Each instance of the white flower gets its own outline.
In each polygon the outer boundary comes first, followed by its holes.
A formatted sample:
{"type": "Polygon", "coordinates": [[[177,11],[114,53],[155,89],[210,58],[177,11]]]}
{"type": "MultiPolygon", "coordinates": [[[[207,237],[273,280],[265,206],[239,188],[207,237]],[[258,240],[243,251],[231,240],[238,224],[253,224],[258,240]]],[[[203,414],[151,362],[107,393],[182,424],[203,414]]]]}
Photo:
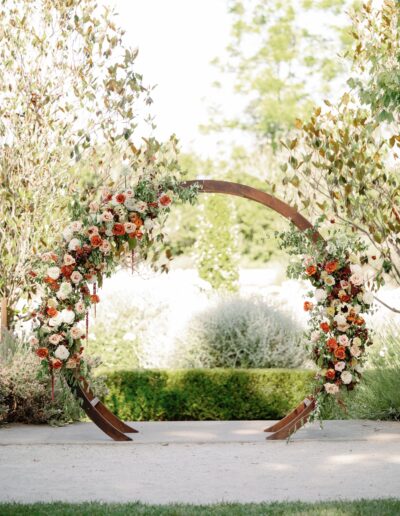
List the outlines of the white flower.
{"type": "Polygon", "coordinates": [[[114,217],[112,213],[109,211],[104,211],[101,215],[101,220],[104,222],[109,222],[113,221],[114,217]]]}
{"type": "Polygon", "coordinates": [[[71,251],[76,251],[77,248],[81,246],[81,242],[79,239],[75,238],[74,238],[69,241],[68,249],[71,251]]]}
{"type": "Polygon", "coordinates": [[[341,314],[337,314],[334,318],[335,322],[340,326],[347,324],[347,321],[345,316],[341,314]]]}
{"type": "Polygon", "coordinates": [[[86,309],[84,302],[81,300],[75,304],[75,310],[78,314],[82,314],[85,313],[86,309]]]}
{"type": "Polygon", "coordinates": [[[350,266],[352,267],[356,265],[359,264],[359,259],[356,255],[352,253],[352,254],[349,255],[349,260],[353,265],[350,266]]]}
{"type": "Polygon", "coordinates": [[[52,253],[48,252],[47,252],[43,254],[42,254],[41,258],[43,262],[48,263],[52,261],[52,253]]]}
{"type": "Polygon", "coordinates": [[[48,275],[51,279],[56,280],[59,278],[61,271],[59,267],[55,266],[51,267],[50,266],[47,270],[47,277],[48,275]]]}
{"type": "Polygon", "coordinates": [[[356,346],[360,346],[362,343],[361,339],[359,337],[355,337],[354,339],[353,337],[352,344],[356,346]]]}
{"type": "Polygon", "coordinates": [[[327,296],[327,292],[323,289],[317,289],[315,292],[315,298],[317,302],[321,302],[325,300],[327,296]]]}
{"type": "Polygon", "coordinates": [[[71,275],[71,281],[75,284],[77,284],[82,281],[83,277],[81,273],[78,271],[73,271],[71,275]]]}
{"type": "Polygon", "coordinates": [[[62,360],[66,360],[69,356],[70,354],[68,350],[64,345],[59,345],[55,351],[54,356],[59,359],[62,360]]]}
{"type": "Polygon", "coordinates": [[[99,233],[99,231],[98,227],[93,225],[94,226],[90,226],[87,230],[88,235],[91,236],[92,236],[99,233]]]}
{"type": "Polygon", "coordinates": [[[341,374],[341,379],[343,383],[344,384],[348,385],[349,384],[352,382],[353,378],[352,374],[348,371],[343,371],[341,374]]]}
{"type": "Polygon", "coordinates": [[[346,363],[344,361],[340,361],[336,363],[335,366],[334,365],[336,371],[340,371],[340,372],[344,370],[346,366],[346,363]]]}
{"type": "Polygon", "coordinates": [[[148,218],[147,218],[144,223],[144,227],[149,231],[154,228],[154,221],[152,219],[148,218]]]}
{"type": "Polygon", "coordinates": [[[69,254],[65,254],[64,257],[64,264],[67,266],[71,265],[75,263],[75,260],[72,255],[69,254]]]}
{"type": "Polygon", "coordinates": [[[357,373],[361,374],[363,373],[363,369],[361,365],[359,364],[357,364],[355,368],[354,368],[357,373]]]}
{"type": "Polygon", "coordinates": [[[133,190],[129,189],[124,192],[126,197],[129,198],[133,197],[134,193],[133,190]]]}
{"type": "Polygon", "coordinates": [[[70,283],[68,282],[62,282],[60,287],[56,295],[59,299],[63,300],[67,299],[70,294],[72,291],[72,287],[70,283]]]}
{"type": "Polygon", "coordinates": [[[313,342],[317,342],[319,339],[321,335],[322,334],[318,331],[313,331],[311,334],[311,341],[313,342]]]}
{"type": "Polygon", "coordinates": [[[338,341],[340,345],[344,346],[348,346],[349,344],[349,340],[347,336],[345,335],[341,335],[338,337],[338,341]]]}
{"type": "Polygon", "coordinates": [[[341,288],[344,289],[348,288],[350,286],[349,282],[345,280],[341,280],[340,283],[341,288]]]}
{"type": "Polygon", "coordinates": [[[353,275],[354,274],[358,274],[362,275],[363,271],[362,267],[358,264],[360,263],[354,263],[350,265],[350,269],[353,275]]]}
{"type": "Polygon", "coordinates": [[[329,275],[327,275],[324,279],[325,284],[329,286],[333,286],[335,284],[335,280],[333,276],[329,275]]]}
{"type": "Polygon", "coordinates": [[[361,274],[357,273],[353,273],[350,277],[350,281],[353,285],[357,286],[361,286],[364,282],[363,277],[361,274]]]}
{"type": "Polygon", "coordinates": [[[361,353],[361,350],[357,345],[353,344],[350,348],[350,352],[353,357],[359,357],[361,353]]]}
{"type": "Polygon", "coordinates": [[[114,235],[113,234],[112,228],[107,228],[105,232],[105,235],[110,237],[114,235]]]}
{"type": "Polygon", "coordinates": [[[135,208],[135,212],[136,211],[140,213],[143,213],[147,208],[147,203],[143,201],[137,201],[135,208]]]}
{"type": "Polygon", "coordinates": [[[366,293],[365,291],[362,297],[362,300],[365,304],[369,305],[373,304],[374,298],[374,296],[372,292],[367,291],[366,293]]]}
{"type": "Polygon", "coordinates": [[[111,245],[108,240],[103,240],[100,246],[99,250],[105,254],[108,254],[111,250],[111,245]]]}
{"type": "Polygon", "coordinates": [[[336,254],[337,249],[336,245],[333,242],[329,242],[326,249],[329,254],[336,254]]]}
{"type": "Polygon", "coordinates": [[[64,308],[61,312],[62,319],[64,323],[69,325],[73,324],[73,323],[75,319],[75,314],[73,310],[65,309],[64,308]]]}
{"type": "Polygon", "coordinates": [[[61,324],[63,323],[63,318],[61,312],[57,312],[57,314],[53,317],[49,318],[48,325],[51,327],[56,328],[61,324]]]}
{"type": "Polygon", "coordinates": [[[29,344],[32,346],[37,346],[39,344],[39,340],[34,336],[31,336],[29,339],[29,344]]]}
{"type": "Polygon", "coordinates": [[[125,230],[127,234],[133,233],[136,229],[136,225],[130,222],[126,222],[124,225],[125,230]]]}
{"type": "Polygon", "coordinates": [[[69,225],[68,227],[65,228],[62,233],[64,239],[68,242],[73,238],[73,232],[69,225]]]}
{"type": "Polygon", "coordinates": [[[330,383],[325,383],[324,386],[325,389],[328,394],[330,394],[334,395],[338,393],[339,389],[339,388],[336,384],[330,383]]]}
{"type": "Polygon", "coordinates": [[[77,326],[73,326],[70,331],[70,333],[73,339],[79,339],[82,337],[83,333],[82,329],[81,328],[77,326]]]}
{"type": "Polygon", "coordinates": [[[60,341],[64,340],[63,339],[62,335],[58,334],[52,334],[49,338],[49,342],[54,345],[57,345],[60,341]]]}
{"type": "Polygon", "coordinates": [[[124,204],[128,211],[134,211],[136,207],[136,202],[134,198],[132,197],[127,197],[125,200],[124,204]]]}
{"type": "Polygon", "coordinates": [[[96,213],[99,209],[99,203],[95,201],[91,201],[89,205],[89,209],[90,213],[96,213]]]}
{"type": "Polygon", "coordinates": [[[80,221],[73,221],[72,223],[71,221],[70,227],[73,232],[77,232],[81,231],[82,227],[82,222],[80,221]]]}

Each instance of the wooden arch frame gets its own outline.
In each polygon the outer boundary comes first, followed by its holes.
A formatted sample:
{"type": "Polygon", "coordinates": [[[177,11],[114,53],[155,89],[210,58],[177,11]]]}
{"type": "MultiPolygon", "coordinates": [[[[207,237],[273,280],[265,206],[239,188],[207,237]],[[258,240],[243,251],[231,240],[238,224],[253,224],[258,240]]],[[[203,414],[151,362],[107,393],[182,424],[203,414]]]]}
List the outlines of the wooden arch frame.
{"type": "MultiPolygon", "coordinates": [[[[200,193],[216,193],[232,195],[255,201],[273,210],[292,222],[301,231],[313,228],[312,224],[291,206],[266,192],[241,184],[217,180],[195,180],[182,183],[183,187],[197,186],[200,193]]],[[[126,434],[137,433],[135,429],[123,422],[101,403],[91,390],[85,380],[77,377],[74,381],[69,382],[70,387],[75,396],[81,400],[83,409],[90,419],[105,433],[116,441],[129,441],[133,440],[126,434]]],[[[277,423],[263,430],[271,434],[266,439],[285,439],[306,423],[316,404],[315,397],[311,395],[306,398],[293,410],[277,423]]],[[[323,240],[319,232],[314,232],[312,236],[313,241],[323,240]]]]}

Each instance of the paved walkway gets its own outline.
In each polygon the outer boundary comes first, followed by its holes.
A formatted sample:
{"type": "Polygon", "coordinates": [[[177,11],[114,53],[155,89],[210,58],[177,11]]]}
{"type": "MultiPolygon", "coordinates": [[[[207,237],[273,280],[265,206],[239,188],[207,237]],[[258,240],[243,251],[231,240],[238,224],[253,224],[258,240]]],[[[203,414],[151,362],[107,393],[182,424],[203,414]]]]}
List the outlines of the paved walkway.
{"type": "Polygon", "coordinates": [[[44,426],[13,425],[0,429],[0,501],[17,501],[22,502],[64,500],[74,502],[89,500],[116,501],[122,502],[139,500],[150,503],[184,502],[191,503],[212,503],[223,501],[256,502],[278,500],[301,500],[306,501],[390,497],[400,497],[400,423],[359,421],[327,421],[322,431],[317,424],[309,425],[298,432],[289,443],[278,441],[266,441],[262,431],[266,424],[260,421],[240,422],[161,422],[133,424],[141,433],[134,435],[134,442],[113,443],[91,423],[82,423],[60,428],[44,426]]]}

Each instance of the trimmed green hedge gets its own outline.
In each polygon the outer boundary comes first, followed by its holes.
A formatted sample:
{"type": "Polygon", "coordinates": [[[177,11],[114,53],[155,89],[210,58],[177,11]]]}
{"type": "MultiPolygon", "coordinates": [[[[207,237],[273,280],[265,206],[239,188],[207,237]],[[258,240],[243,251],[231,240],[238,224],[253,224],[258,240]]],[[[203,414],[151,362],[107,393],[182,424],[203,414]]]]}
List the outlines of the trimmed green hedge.
{"type": "Polygon", "coordinates": [[[155,420],[253,420],[279,419],[295,406],[310,392],[312,379],[315,375],[314,371],[277,369],[199,369],[170,371],[165,370],[127,371],[116,371],[106,374],[105,379],[109,391],[105,399],[107,406],[122,419],[134,421],[155,420]]]}

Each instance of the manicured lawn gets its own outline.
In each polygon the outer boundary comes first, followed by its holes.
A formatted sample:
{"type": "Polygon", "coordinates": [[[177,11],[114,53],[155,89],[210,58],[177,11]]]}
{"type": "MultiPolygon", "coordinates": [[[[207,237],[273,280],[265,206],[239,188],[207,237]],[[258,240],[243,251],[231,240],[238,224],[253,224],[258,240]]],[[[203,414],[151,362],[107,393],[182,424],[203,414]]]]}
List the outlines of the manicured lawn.
{"type": "Polygon", "coordinates": [[[17,504],[0,504],[0,516],[21,515],[38,516],[77,515],[82,516],[111,515],[182,516],[203,515],[234,516],[271,515],[284,516],[288,515],[327,516],[394,516],[400,514],[400,500],[391,499],[381,500],[363,500],[351,502],[327,502],[312,504],[296,502],[289,503],[235,504],[224,504],[196,506],[190,505],[145,505],[140,503],[118,504],[85,503],[79,504],[56,503],[23,505],[17,504]]]}

